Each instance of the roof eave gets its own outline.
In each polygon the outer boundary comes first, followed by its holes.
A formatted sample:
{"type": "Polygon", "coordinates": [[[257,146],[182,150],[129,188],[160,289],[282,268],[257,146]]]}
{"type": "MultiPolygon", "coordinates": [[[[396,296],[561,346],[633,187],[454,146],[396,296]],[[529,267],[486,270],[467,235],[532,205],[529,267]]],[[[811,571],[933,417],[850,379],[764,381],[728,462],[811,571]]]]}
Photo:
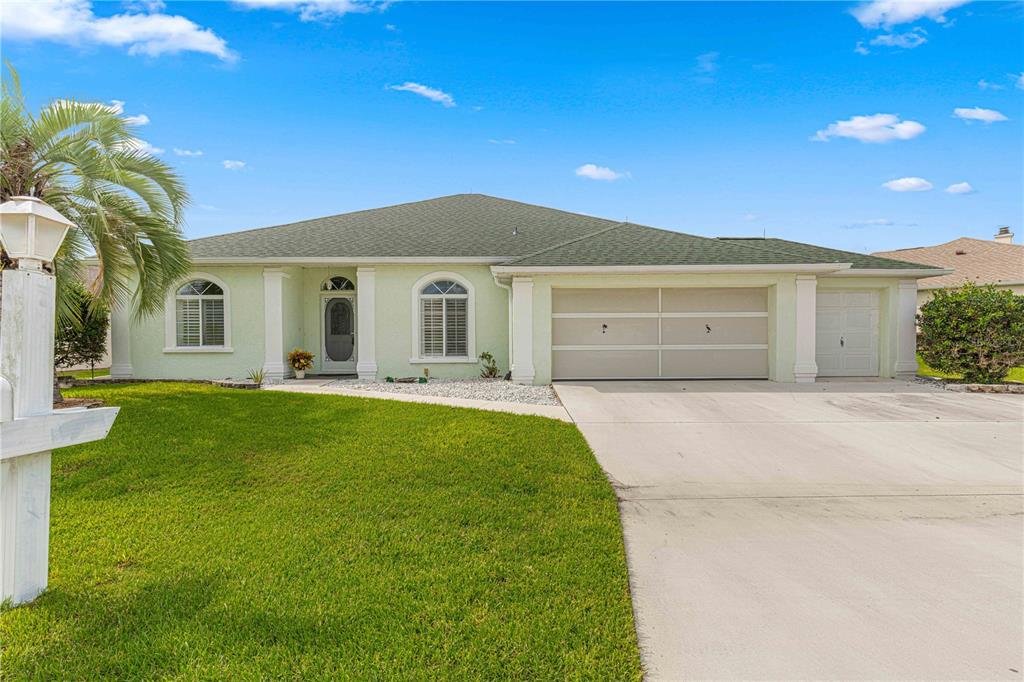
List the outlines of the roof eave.
{"type": "Polygon", "coordinates": [[[341,257],[192,257],[193,264],[214,265],[280,265],[327,266],[406,264],[467,264],[490,265],[507,262],[510,257],[457,257],[427,256],[405,257],[341,257]]]}
{"type": "Polygon", "coordinates": [[[873,269],[865,268],[861,269],[850,269],[832,273],[828,276],[845,277],[890,277],[919,279],[947,275],[955,272],[950,269],[928,268],[877,268],[873,269]]]}
{"type": "Polygon", "coordinates": [[[496,275],[566,274],[708,274],[747,273],[751,274],[772,273],[832,274],[844,271],[853,265],[849,263],[822,263],[818,264],[740,264],[718,265],[709,264],[693,265],[622,265],[600,266],[591,265],[571,266],[546,266],[492,265],[491,270],[496,275]]]}

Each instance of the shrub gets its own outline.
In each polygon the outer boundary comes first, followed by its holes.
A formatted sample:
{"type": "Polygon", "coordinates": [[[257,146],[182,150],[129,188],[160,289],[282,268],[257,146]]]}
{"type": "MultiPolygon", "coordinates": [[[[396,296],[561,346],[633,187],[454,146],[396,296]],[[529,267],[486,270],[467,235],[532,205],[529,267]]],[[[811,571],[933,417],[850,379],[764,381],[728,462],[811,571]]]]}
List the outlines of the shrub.
{"type": "Polygon", "coordinates": [[[998,290],[991,285],[979,286],[969,284],[957,289],[937,290],[933,298],[922,306],[918,319],[920,332],[918,341],[920,353],[927,364],[943,373],[960,374],[968,383],[995,383],[1001,381],[1013,367],[1024,364],[1024,297],[1005,290],[998,290]]]}
{"type": "Polygon", "coordinates": [[[288,355],[288,361],[293,370],[310,370],[313,366],[313,362],[314,354],[303,349],[295,348],[288,355]]]}
{"type": "Polygon", "coordinates": [[[109,321],[109,314],[106,308],[95,300],[81,283],[75,282],[68,286],[76,313],[72,316],[67,316],[58,320],[54,348],[54,362],[56,368],[68,368],[81,364],[88,364],[91,368],[104,359],[109,321]]]}
{"type": "Polygon", "coordinates": [[[499,375],[498,369],[495,358],[487,351],[481,353],[479,358],[482,365],[480,374],[481,378],[497,378],[499,375]]]}

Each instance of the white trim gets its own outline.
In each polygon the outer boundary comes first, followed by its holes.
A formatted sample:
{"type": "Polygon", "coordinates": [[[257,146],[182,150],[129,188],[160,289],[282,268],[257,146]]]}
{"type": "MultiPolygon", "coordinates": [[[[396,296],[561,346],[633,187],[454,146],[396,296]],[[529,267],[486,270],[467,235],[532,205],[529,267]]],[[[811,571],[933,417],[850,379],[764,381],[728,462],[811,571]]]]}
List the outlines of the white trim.
{"type": "Polygon", "coordinates": [[[623,378],[611,377],[593,377],[587,376],[565,377],[560,377],[556,379],[552,379],[552,382],[571,381],[614,381],[618,382],[629,381],[649,381],[692,380],[715,381],[738,380],[768,380],[769,376],[765,374],[763,375],[755,375],[720,377],[694,376],[688,375],[655,376],[643,377],[645,376],[623,378]]]}
{"type": "Polygon", "coordinates": [[[917,373],[916,347],[917,343],[916,333],[917,291],[917,280],[899,280],[897,288],[898,296],[896,303],[896,355],[893,372],[897,378],[913,378],[917,373]]]}
{"type": "Polygon", "coordinates": [[[232,319],[231,312],[231,296],[230,289],[221,278],[204,271],[195,271],[180,279],[169,289],[165,302],[165,342],[164,353],[185,352],[196,352],[229,353],[233,352],[231,340],[232,319]],[[222,297],[224,310],[224,342],[222,346],[178,346],[176,331],[176,310],[177,290],[184,284],[194,280],[207,280],[219,286],[223,293],[222,297]]]}
{"type": "Polygon", "coordinates": [[[372,267],[358,267],[356,273],[355,287],[360,297],[356,301],[356,370],[360,379],[369,380],[376,380],[378,369],[376,361],[375,334],[376,330],[375,313],[376,308],[375,297],[376,292],[375,283],[376,270],[372,267]]]}
{"type": "Polygon", "coordinates": [[[955,271],[951,269],[852,269],[831,273],[824,276],[833,277],[873,277],[924,278],[940,276],[951,274],[955,271]]]}
{"type": "Polygon", "coordinates": [[[111,356],[110,377],[115,378],[131,378],[134,372],[132,362],[131,337],[131,312],[127,306],[115,305],[112,309],[110,315],[110,332],[111,356]]]}
{"type": "Polygon", "coordinates": [[[814,383],[818,374],[816,359],[817,290],[817,278],[812,275],[797,275],[795,283],[795,341],[793,374],[795,383],[814,383]]]}
{"type": "MultiPolygon", "coordinates": [[[[552,319],[646,319],[671,318],[768,318],[768,312],[762,312],[646,312],[628,313],[624,312],[612,313],[552,313],[552,319]]],[[[659,287],[659,296],[662,289],[659,287]]]]}
{"type": "Polygon", "coordinates": [[[777,265],[770,264],[696,265],[649,265],[627,266],[535,266],[495,265],[491,267],[492,273],[503,275],[532,274],[643,274],[674,273],[685,274],[744,273],[832,273],[849,269],[852,263],[828,263],[826,264],[799,264],[777,265]]]}
{"type": "Polygon", "coordinates": [[[263,268],[264,290],[264,321],[265,353],[263,369],[267,381],[272,383],[284,379],[290,370],[285,361],[283,318],[283,280],[291,276],[278,268],[263,268]]]}
{"type": "Polygon", "coordinates": [[[768,344],[646,344],[605,345],[597,344],[595,345],[552,345],[552,351],[628,351],[683,350],[768,350],[768,344]]]}
{"type": "Polygon", "coordinates": [[[402,264],[426,264],[433,265],[456,264],[470,264],[489,265],[507,262],[520,256],[494,257],[443,257],[420,256],[416,257],[201,257],[192,259],[194,263],[235,265],[254,264],[276,264],[303,265],[308,267],[327,266],[402,264]]]}
{"type": "Polygon", "coordinates": [[[533,310],[534,284],[532,278],[526,277],[513,277],[512,282],[513,329],[514,337],[513,345],[514,355],[511,362],[511,377],[514,382],[520,384],[533,384],[535,377],[533,333],[534,329],[533,310]]]}
{"type": "Polygon", "coordinates": [[[420,364],[442,361],[446,356],[423,356],[420,351],[421,345],[421,334],[420,293],[425,286],[433,281],[442,280],[449,280],[454,281],[466,288],[467,310],[467,356],[458,356],[476,359],[475,326],[475,289],[472,283],[462,275],[454,272],[446,271],[436,271],[427,274],[418,279],[414,284],[411,291],[411,326],[412,332],[410,361],[420,364]]]}
{"type": "Polygon", "coordinates": [[[465,356],[466,357],[448,356],[433,356],[420,358],[412,357],[408,360],[410,364],[475,364],[479,362],[476,358],[465,356]]]}

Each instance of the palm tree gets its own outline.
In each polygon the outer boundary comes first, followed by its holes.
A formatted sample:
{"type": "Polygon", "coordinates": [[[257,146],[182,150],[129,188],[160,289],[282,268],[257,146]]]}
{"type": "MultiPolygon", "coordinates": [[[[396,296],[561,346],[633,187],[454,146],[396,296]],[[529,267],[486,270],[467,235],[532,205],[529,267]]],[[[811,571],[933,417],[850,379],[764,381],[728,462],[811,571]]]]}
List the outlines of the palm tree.
{"type": "MultiPolygon", "coordinates": [[[[171,167],[145,150],[130,126],[111,105],[63,100],[52,101],[34,117],[25,106],[17,73],[9,66],[10,76],[4,84],[0,104],[0,202],[21,194],[39,197],[74,222],[79,229],[70,231],[53,265],[57,279],[57,316],[63,320],[78,320],[73,284],[81,278],[82,259],[91,252],[95,254],[97,277],[88,286],[98,305],[129,307],[136,319],[161,311],[166,290],[191,270],[188,247],[180,230],[188,195],[182,180],[171,167]]],[[[10,264],[5,254],[0,251],[0,269],[10,264]]]]}

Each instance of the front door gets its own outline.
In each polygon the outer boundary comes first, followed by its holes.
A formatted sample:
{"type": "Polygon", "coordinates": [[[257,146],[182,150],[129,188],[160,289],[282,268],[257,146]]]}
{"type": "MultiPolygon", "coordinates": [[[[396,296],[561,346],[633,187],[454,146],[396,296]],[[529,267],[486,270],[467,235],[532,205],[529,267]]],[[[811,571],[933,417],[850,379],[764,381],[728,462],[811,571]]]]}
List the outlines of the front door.
{"type": "Polygon", "coordinates": [[[356,364],[355,327],[355,314],[354,299],[350,296],[342,297],[325,297],[322,302],[322,348],[321,364],[323,372],[332,373],[354,373],[356,364]]]}

